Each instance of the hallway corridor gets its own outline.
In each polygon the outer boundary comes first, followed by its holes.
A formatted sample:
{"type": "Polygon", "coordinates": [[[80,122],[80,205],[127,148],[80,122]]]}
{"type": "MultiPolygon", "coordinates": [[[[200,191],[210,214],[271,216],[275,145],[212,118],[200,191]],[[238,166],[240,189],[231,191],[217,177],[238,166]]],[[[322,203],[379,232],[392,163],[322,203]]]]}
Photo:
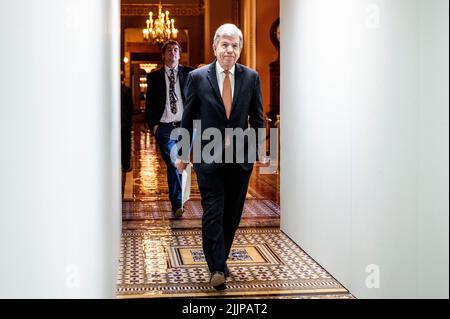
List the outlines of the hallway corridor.
{"type": "Polygon", "coordinates": [[[192,177],[191,200],[186,204],[184,216],[179,219],[172,218],[171,207],[167,193],[165,166],[154,139],[149,134],[139,114],[134,120],[132,138],[132,171],[123,175],[124,196],[122,210],[123,223],[117,293],[119,298],[208,297],[249,298],[354,298],[350,293],[279,229],[280,221],[280,198],[279,175],[260,175],[256,166],[251,179],[243,216],[228,263],[232,275],[227,280],[227,290],[217,291],[209,285],[209,275],[202,251],[201,234],[201,221],[202,211],[199,193],[194,173],[192,177]]]}

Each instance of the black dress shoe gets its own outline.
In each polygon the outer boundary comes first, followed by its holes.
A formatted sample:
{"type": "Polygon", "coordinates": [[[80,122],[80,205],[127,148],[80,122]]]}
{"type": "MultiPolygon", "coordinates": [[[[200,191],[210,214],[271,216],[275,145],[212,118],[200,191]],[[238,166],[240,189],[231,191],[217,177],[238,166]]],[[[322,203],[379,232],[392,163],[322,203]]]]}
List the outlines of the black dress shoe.
{"type": "Polygon", "coordinates": [[[216,289],[219,290],[223,290],[223,284],[224,286],[226,281],[224,273],[219,271],[214,271],[211,276],[210,280],[210,284],[216,289]]]}
{"type": "Polygon", "coordinates": [[[227,287],[225,283],[224,284],[214,287],[217,291],[221,291],[227,289],[227,287]]]}
{"type": "Polygon", "coordinates": [[[183,208],[179,208],[175,210],[174,209],[173,213],[176,218],[178,218],[182,217],[182,216],[184,212],[183,208]]]}

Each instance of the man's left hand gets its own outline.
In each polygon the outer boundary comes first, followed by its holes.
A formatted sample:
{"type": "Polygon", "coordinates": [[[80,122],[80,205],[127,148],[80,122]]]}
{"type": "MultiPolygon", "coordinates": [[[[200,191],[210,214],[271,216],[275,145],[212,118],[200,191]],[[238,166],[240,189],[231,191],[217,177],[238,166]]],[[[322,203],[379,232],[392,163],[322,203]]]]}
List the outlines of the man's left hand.
{"type": "Polygon", "coordinates": [[[185,170],[189,163],[186,163],[179,159],[177,159],[175,163],[175,167],[177,168],[179,173],[182,174],[184,170],[185,170]]]}

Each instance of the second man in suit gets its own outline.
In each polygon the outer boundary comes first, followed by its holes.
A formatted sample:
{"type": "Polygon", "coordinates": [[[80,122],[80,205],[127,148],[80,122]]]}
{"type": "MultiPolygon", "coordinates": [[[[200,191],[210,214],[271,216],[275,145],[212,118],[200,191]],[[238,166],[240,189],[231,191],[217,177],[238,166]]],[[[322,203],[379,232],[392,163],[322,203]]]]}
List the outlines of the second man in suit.
{"type": "Polygon", "coordinates": [[[147,83],[146,108],[145,113],[148,126],[150,130],[155,137],[167,167],[167,173],[169,196],[172,207],[172,211],[175,217],[181,217],[183,213],[182,202],[181,176],[175,166],[170,156],[172,148],[176,146],[176,141],[170,138],[173,129],[177,129],[180,125],[182,119],[185,97],[183,92],[185,83],[189,72],[193,70],[192,68],[180,65],[179,62],[181,55],[181,45],[177,42],[172,40],[165,43],[162,47],[162,57],[164,64],[162,68],[150,73],[147,77],[147,83]]]}

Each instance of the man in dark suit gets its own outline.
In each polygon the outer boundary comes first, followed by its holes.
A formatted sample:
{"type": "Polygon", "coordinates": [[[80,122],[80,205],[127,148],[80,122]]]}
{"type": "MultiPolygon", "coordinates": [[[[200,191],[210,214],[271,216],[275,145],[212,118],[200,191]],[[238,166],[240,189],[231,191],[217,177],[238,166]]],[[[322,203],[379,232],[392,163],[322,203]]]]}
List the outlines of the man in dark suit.
{"type": "Polygon", "coordinates": [[[181,217],[183,213],[181,187],[181,176],[177,170],[175,164],[170,155],[172,149],[175,145],[177,141],[170,138],[172,131],[180,126],[183,112],[185,97],[183,93],[187,75],[193,69],[179,64],[181,52],[181,45],[177,42],[172,40],[165,43],[162,47],[162,57],[164,64],[162,68],[150,73],[147,77],[146,113],[146,120],[149,128],[156,139],[162,155],[167,167],[167,173],[169,196],[172,207],[172,211],[175,217],[181,217]]]}
{"type": "MultiPolygon", "coordinates": [[[[245,143],[244,161],[239,163],[236,145],[233,137],[225,136],[226,129],[240,129],[245,132],[254,129],[261,129],[265,127],[260,80],[256,71],[236,63],[240,56],[243,44],[242,32],[233,24],[224,24],[216,32],[213,45],[216,60],[211,64],[198,69],[189,74],[186,87],[186,101],[181,127],[187,130],[191,137],[194,129],[193,120],[199,120],[194,139],[201,139],[202,159],[197,164],[194,156],[194,166],[202,199],[203,214],[202,227],[203,251],[211,274],[210,284],[218,290],[226,289],[225,281],[229,273],[226,261],[230,252],[234,237],[240,222],[254,161],[249,160],[251,149],[255,152],[256,146],[250,147],[247,138],[245,143]],[[205,130],[212,129],[221,132],[220,151],[211,156],[209,151],[205,152],[205,147],[212,143],[203,139],[205,130]],[[231,149],[231,161],[224,161],[225,155],[231,149]]],[[[189,159],[180,154],[181,158],[176,161],[176,165],[180,172],[184,170],[189,159]]]]}

